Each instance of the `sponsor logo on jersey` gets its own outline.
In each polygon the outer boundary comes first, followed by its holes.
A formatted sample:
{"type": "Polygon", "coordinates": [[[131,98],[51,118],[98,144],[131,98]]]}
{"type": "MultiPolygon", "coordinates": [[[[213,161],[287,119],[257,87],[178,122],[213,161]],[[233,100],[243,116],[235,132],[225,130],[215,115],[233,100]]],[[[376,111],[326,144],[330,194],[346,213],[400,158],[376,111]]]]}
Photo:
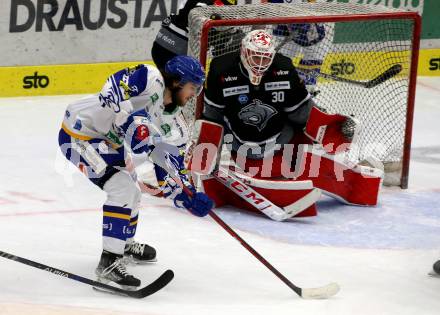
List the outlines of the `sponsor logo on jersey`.
{"type": "Polygon", "coordinates": [[[166,35],[162,33],[159,31],[157,35],[157,39],[159,39],[168,44],[171,46],[175,46],[176,44],[175,40],[174,40],[166,35]]]}
{"type": "Polygon", "coordinates": [[[156,93],[155,93],[151,96],[150,97],[153,104],[154,105],[156,103],[159,98],[158,94],[156,93]]]}
{"type": "Polygon", "coordinates": [[[143,141],[148,138],[150,133],[148,127],[145,125],[141,125],[136,128],[136,132],[135,139],[139,141],[143,141]]]}
{"type": "Polygon", "coordinates": [[[134,93],[138,94],[138,90],[137,86],[134,85],[130,87],[128,81],[128,76],[124,75],[122,79],[119,84],[122,89],[123,89],[124,93],[124,99],[129,99],[131,95],[135,94],[134,93]]]}
{"type": "Polygon", "coordinates": [[[116,144],[121,145],[123,144],[123,142],[114,132],[110,130],[105,136],[112,142],[116,144]]]}
{"type": "Polygon", "coordinates": [[[247,93],[249,93],[249,85],[244,85],[242,86],[237,86],[223,89],[223,96],[225,97],[242,94],[247,93]]]}
{"type": "Polygon", "coordinates": [[[166,135],[171,132],[171,128],[169,124],[163,124],[160,126],[162,130],[164,133],[164,135],[166,135]]]}
{"type": "Polygon", "coordinates": [[[38,75],[38,71],[35,71],[33,75],[29,76],[25,76],[23,79],[23,89],[40,88],[46,88],[49,84],[49,77],[45,75],[38,75]]]}
{"type": "Polygon", "coordinates": [[[238,100],[240,104],[246,104],[248,101],[248,96],[245,94],[241,94],[240,96],[239,94],[238,100]]]}
{"type": "Polygon", "coordinates": [[[340,62],[331,64],[330,68],[332,76],[333,75],[350,75],[354,73],[355,71],[355,67],[354,63],[344,61],[346,60],[344,59],[343,58],[340,62]]]}
{"type": "Polygon", "coordinates": [[[278,76],[282,76],[287,75],[289,74],[289,70],[281,70],[275,71],[274,69],[274,75],[278,76]]]}
{"type": "Polygon", "coordinates": [[[265,90],[268,91],[279,90],[290,89],[290,82],[288,81],[279,81],[277,82],[269,82],[265,83],[265,90]]]}
{"type": "Polygon", "coordinates": [[[151,122],[150,115],[148,113],[144,112],[143,114],[146,116],[133,116],[133,120],[136,125],[140,125],[145,124],[143,125],[148,125],[149,122],[151,122]]]}
{"type": "Polygon", "coordinates": [[[230,76],[226,77],[222,77],[221,80],[223,82],[228,82],[237,81],[238,77],[236,76],[230,76]]]}
{"type": "Polygon", "coordinates": [[[82,124],[81,120],[78,119],[78,121],[77,119],[73,127],[73,128],[77,130],[81,130],[82,126],[82,124]]]}
{"type": "Polygon", "coordinates": [[[101,93],[99,95],[99,100],[101,104],[102,107],[108,107],[116,113],[120,113],[120,107],[118,103],[118,97],[117,97],[113,88],[108,88],[105,95],[101,93]]]}
{"type": "Polygon", "coordinates": [[[430,65],[429,70],[433,71],[440,70],[440,58],[431,58],[429,62],[430,65]]]}
{"type": "Polygon", "coordinates": [[[243,108],[238,114],[239,118],[246,124],[256,127],[261,132],[266,126],[270,118],[279,112],[276,109],[269,105],[268,105],[257,99],[255,99],[248,105],[243,108]]]}
{"type": "Polygon", "coordinates": [[[163,82],[161,82],[163,81],[158,78],[156,78],[155,80],[158,84],[159,82],[159,84],[163,89],[164,85],[163,82]]]}

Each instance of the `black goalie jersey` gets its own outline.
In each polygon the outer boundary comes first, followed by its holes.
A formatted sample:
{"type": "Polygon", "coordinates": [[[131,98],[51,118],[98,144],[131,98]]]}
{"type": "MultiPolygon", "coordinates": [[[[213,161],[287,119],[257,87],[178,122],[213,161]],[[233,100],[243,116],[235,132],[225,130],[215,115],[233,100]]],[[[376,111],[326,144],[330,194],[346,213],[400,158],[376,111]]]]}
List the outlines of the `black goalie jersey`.
{"type": "Polygon", "coordinates": [[[290,59],[280,54],[276,54],[272,64],[263,77],[260,84],[256,86],[250,83],[247,72],[240,61],[239,53],[231,53],[213,59],[210,66],[205,93],[205,100],[204,115],[206,119],[218,121],[222,119],[227,128],[231,130],[237,140],[242,143],[250,142],[261,143],[271,139],[275,139],[279,136],[287,122],[287,117],[294,113],[300,108],[307,103],[310,97],[303,83],[300,79],[290,59]]]}

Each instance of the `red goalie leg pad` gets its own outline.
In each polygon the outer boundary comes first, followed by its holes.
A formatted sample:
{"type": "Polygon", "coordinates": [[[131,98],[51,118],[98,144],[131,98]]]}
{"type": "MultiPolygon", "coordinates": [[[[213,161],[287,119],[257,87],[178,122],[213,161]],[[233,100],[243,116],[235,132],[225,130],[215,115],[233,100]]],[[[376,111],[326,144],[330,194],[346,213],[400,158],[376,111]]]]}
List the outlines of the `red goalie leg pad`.
{"type": "Polygon", "coordinates": [[[369,167],[357,165],[344,161],[337,155],[327,154],[321,149],[313,148],[313,146],[307,145],[302,153],[301,165],[298,171],[298,179],[309,179],[313,181],[314,186],[321,189],[326,193],[345,203],[366,206],[372,206],[377,204],[380,190],[383,178],[383,171],[369,167]]]}
{"type": "MultiPolygon", "coordinates": [[[[247,185],[275,205],[282,208],[299,201],[310,194],[313,191],[317,189],[312,186],[312,181],[296,182],[292,181],[257,180],[253,179],[251,184],[245,179],[247,185]]],[[[252,204],[262,202],[251,193],[246,191],[246,187],[239,185],[233,185],[228,188],[226,187],[216,179],[212,177],[206,177],[202,179],[202,186],[204,191],[209,197],[213,199],[217,207],[227,205],[231,205],[237,208],[247,210],[261,214],[262,213],[252,204]],[[236,193],[244,193],[247,196],[246,201],[236,193]]],[[[317,211],[314,199],[310,206],[306,206],[302,212],[298,213],[295,217],[302,217],[317,216],[317,211]]]]}
{"type": "Polygon", "coordinates": [[[331,114],[323,112],[316,107],[312,107],[304,132],[309,138],[317,143],[322,144],[327,152],[332,153],[341,152],[347,150],[352,140],[346,138],[341,131],[342,124],[348,119],[346,116],[339,114],[331,114]]]}
{"type": "Polygon", "coordinates": [[[190,171],[202,174],[210,174],[215,168],[219,158],[223,140],[223,126],[206,120],[197,120],[194,125],[194,129],[192,135],[185,157],[185,164],[190,171]]]}

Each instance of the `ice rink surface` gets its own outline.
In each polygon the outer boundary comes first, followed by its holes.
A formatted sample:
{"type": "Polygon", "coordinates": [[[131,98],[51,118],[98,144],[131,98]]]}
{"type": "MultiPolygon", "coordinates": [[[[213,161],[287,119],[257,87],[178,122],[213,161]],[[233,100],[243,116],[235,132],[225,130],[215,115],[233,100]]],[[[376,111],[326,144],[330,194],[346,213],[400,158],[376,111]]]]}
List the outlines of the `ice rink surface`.
{"type": "MultiPolygon", "coordinates": [[[[323,198],[319,203],[319,217],[277,223],[253,214],[220,208],[217,213],[258,251],[296,285],[304,287],[315,287],[334,281],[340,283],[341,291],[331,300],[302,300],[262,265],[211,219],[201,219],[173,208],[169,201],[143,196],[137,238],[147,242],[158,249],[158,263],[128,268],[146,284],[168,268],[175,270],[176,277],[165,289],[148,298],[137,300],[95,292],[89,286],[5,259],[0,258],[0,314],[110,314],[187,315],[226,314],[230,315],[283,314],[440,314],[440,279],[426,276],[434,261],[440,258],[440,78],[418,78],[409,189],[383,188],[379,206],[371,208],[345,206],[329,198],[323,198]]],[[[101,251],[101,208],[105,195],[77,171],[69,167],[58,153],[57,136],[65,108],[68,103],[81,96],[67,96],[0,99],[0,133],[3,145],[0,156],[0,250],[8,252],[91,278],[101,251]]]]}

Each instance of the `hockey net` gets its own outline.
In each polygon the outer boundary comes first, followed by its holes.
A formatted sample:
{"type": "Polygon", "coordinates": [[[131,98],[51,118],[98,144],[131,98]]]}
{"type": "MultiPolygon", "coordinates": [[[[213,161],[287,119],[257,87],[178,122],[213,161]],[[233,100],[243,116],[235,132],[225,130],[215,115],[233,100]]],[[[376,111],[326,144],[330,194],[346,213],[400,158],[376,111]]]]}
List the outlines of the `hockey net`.
{"type": "MultiPolygon", "coordinates": [[[[199,59],[209,72],[209,62],[215,57],[239,50],[241,40],[245,34],[254,29],[265,29],[274,35],[278,51],[291,58],[303,78],[311,75],[317,79],[316,85],[311,87],[317,94],[314,99],[317,104],[331,112],[355,116],[363,125],[356,144],[350,152],[350,158],[370,164],[380,161],[379,165],[384,165],[386,176],[385,183],[407,187],[417,64],[420,27],[420,18],[416,13],[404,12],[382,7],[340,3],[297,3],[293,4],[265,4],[217,7],[209,6],[192,10],[189,17],[189,54],[199,59]],[[319,75],[316,71],[307,70],[307,60],[323,60],[319,75]],[[376,82],[375,86],[364,86],[388,70],[398,69],[376,82]],[[307,25],[308,32],[297,31],[307,25]],[[324,39],[319,40],[319,35],[325,33],[324,39]]],[[[187,107],[185,115],[191,119],[199,118],[204,107],[200,97],[196,105],[187,107]]]]}

